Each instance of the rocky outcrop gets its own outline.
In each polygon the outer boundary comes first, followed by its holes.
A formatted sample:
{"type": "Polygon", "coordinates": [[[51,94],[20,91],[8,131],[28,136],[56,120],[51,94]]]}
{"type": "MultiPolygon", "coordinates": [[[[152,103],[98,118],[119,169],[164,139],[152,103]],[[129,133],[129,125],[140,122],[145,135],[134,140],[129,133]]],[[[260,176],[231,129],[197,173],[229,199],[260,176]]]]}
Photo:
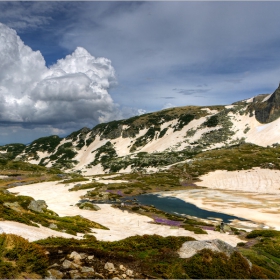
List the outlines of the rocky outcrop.
{"type": "Polygon", "coordinates": [[[51,265],[48,269],[48,279],[113,279],[128,279],[139,278],[140,275],[136,273],[131,269],[127,267],[122,264],[117,264],[110,261],[104,262],[90,254],[82,252],[73,251],[69,254],[65,254],[60,250],[56,253],[61,257],[59,261],[51,265]]]}
{"type": "Polygon", "coordinates": [[[46,208],[48,207],[45,201],[43,200],[32,200],[30,204],[28,205],[28,209],[29,209],[36,212],[41,213],[43,213],[46,208]]]}
{"type": "Polygon", "coordinates": [[[254,109],[255,111],[255,116],[257,120],[261,123],[269,123],[275,120],[280,117],[280,83],[279,86],[275,91],[270,97],[269,99],[263,102],[258,100],[254,100],[251,110],[254,109]]]}
{"type": "Polygon", "coordinates": [[[218,239],[213,239],[215,240],[197,241],[193,241],[185,242],[179,250],[178,252],[181,258],[189,258],[191,257],[200,251],[204,249],[209,249],[216,252],[222,252],[229,256],[235,251],[235,248],[223,241],[218,239]]]}

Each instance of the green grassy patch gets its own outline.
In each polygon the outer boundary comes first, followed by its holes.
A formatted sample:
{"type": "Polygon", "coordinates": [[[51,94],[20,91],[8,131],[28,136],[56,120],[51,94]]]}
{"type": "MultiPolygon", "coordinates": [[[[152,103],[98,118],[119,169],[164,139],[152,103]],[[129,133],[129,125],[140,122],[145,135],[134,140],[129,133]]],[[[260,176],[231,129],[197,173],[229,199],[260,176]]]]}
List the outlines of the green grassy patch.
{"type": "Polygon", "coordinates": [[[48,259],[45,253],[45,250],[41,246],[29,242],[25,239],[19,236],[11,234],[0,234],[0,277],[10,279],[23,278],[23,275],[36,278],[42,278],[47,275],[48,259]]]}

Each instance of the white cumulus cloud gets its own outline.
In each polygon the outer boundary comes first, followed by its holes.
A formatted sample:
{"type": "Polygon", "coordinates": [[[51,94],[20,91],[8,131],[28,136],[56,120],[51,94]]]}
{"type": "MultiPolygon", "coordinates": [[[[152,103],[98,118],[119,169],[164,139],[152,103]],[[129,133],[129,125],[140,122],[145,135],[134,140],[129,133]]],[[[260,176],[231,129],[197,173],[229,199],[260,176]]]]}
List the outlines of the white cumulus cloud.
{"type": "Polygon", "coordinates": [[[30,47],[26,46],[14,30],[0,23],[0,124],[15,124],[25,126],[49,125],[59,128],[81,125],[94,125],[100,122],[116,119],[122,117],[120,111],[108,92],[109,89],[116,84],[115,72],[110,60],[106,58],[96,58],[83,48],[79,47],[70,55],[67,56],[48,68],[43,57],[39,51],[33,51],[30,47]]]}

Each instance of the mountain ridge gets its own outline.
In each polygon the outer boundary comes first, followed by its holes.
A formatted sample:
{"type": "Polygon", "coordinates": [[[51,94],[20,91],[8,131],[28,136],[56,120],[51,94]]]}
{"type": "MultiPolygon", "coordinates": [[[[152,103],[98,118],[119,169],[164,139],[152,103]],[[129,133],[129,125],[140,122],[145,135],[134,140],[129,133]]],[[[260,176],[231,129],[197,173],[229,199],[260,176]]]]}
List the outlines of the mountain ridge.
{"type": "Polygon", "coordinates": [[[86,174],[91,174],[110,172],[128,172],[136,168],[145,170],[162,168],[188,159],[189,155],[208,150],[231,146],[243,143],[251,143],[262,146],[270,146],[279,142],[278,135],[278,121],[280,127],[280,86],[272,95],[261,95],[229,105],[205,106],[187,106],[171,108],[126,119],[99,124],[91,129],[85,127],[63,138],[55,135],[36,139],[28,146],[12,144],[0,147],[2,158],[8,154],[11,158],[45,166],[80,172],[86,174]],[[266,118],[260,118],[261,113],[266,118]]]}

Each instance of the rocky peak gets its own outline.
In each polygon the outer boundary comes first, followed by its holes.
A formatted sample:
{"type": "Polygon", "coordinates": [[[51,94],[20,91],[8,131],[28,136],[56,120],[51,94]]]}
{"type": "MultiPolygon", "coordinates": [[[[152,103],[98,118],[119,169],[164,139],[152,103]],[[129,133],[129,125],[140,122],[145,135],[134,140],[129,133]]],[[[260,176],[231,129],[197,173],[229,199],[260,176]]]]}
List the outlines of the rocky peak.
{"type": "Polygon", "coordinates": [[[268,123],[273,121],[280,117],[280,83],[279,86],[267,101],[254,103],[255,115],[256,119],[261,123],[268,123]]]}

